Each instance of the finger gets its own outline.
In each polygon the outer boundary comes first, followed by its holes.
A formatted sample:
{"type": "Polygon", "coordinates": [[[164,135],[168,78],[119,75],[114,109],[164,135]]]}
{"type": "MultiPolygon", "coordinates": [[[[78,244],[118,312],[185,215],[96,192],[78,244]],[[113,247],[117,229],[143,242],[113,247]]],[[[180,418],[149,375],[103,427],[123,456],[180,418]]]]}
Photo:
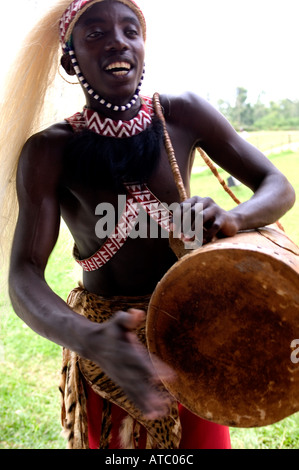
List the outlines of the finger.
{"type": "MultiPolygon", "coordinates": [[[[146,316],[146,312],[143,310],[132,308],[128,309],[128,311],[130,315],[130,321],[135,323],[134,324],[138,323],[137,324],[137,326],[143,322],[145,320],[146,316]]],[[[135,328],[135,326],[132,327],[135,328]]]]}
{"type": "Polygon", "coordinates": [[[201,244],[204,227],[203,226],[203,206],[202,202],[198,202],[198,198],[196,202],[192,207],[190,214],[190,218],[184,226],[184,235],[183,240],[187,242],[193,241],[196,239],[199,243],[199,247],[201,244]],[[190,228],[189,226],[190,223],[190,228]]]}
{"type": "Polygon", "coordinates": [[[220,214],[216,217],[212,210],[210,214],[205,214],[204,217],[204,227],[203,238],[204,242],[210,242],[213,238],[217,236],[218,232],[220,231],[223,218],[220,214]]]}
{"type": "Polygon", "coordinates": [[[179,232],[177,231],[181,230],[182,222],[184,218],[186,213],[190,211],[193,205],[195,204],[197,198],[195,195],[195,197],[188,199],[181,203],[176,205],[176,207],[174,211],[173,212],[170,224],[170,227],[173,232],[178,232],[177,236],[179,236],[179,232]]]}
{"type": "Polygon", "coordinates": [[[140,309],[132,308],[131,308],[126,311],[129,313],[137,317],[138,316],[143,319],[145,316],[145,311],[140,309]]]}
{"type": "Polygon", "coordinates": [[[171,402],[170,397],[165,394],[163,397],[153,393],[154,394],[149,394],[146,409],[144,412],[144,415],[146,419],[151,420],[160,419],[169,414],[169,410],[171,405],[171,402]]]}
{"type": "Polygon", "coordinates": [[[154,382],[165,381],[169,382],[173,382],[176,378],[176,373],[173,368],[168,365],[163,361],[159,358],[157,356],[151,355],[150,357],[155,371],[157,375],[154,376],[154,382]]]}
{"type": "Polygon", "coordinates": [[[131,382],[127,381],[123,389],[128,397],[129,397],[148,419],[155,419],[169,413],[169,407],[171,403],[171,398],[168,391],[163,387],[161,387],[161,382],[156,384],[143,379],[144,380],[131,382]]]}
{"type": "Polygon", "coordinates": [[[171,229],[173,232],[174,237],[185,239],[183,237],[192,238],[194,234],[191,228],[195,218],[195,214],[196,198],[191,198],[181,203],[179,207],[174,211],[172,224],[171,225],[171,229]]]}
{"type": "Polygon", "coordinates": [[[133,330],[137,328],[142,322],[145,318],[145,312],[141,310],[132,308],[127,311],[128,312],[120,311],[116,312],[114,318],[117,323],[125,329],[129,330],[133,330]]]}

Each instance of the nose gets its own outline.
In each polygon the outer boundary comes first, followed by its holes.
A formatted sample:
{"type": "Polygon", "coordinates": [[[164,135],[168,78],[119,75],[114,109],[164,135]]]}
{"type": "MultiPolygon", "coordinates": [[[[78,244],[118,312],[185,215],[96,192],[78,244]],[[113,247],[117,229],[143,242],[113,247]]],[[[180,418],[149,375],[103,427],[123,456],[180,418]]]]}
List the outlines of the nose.
{"type": "Polygon", "coordinates": [[[128,47],[128,42],[126,37],[123,31],[119,28],[115,27],[114,29],[109,36],[105,47],[107,52],[108,51],[116,50],[120,51],[127,50],[129,46],[128,47]]]}

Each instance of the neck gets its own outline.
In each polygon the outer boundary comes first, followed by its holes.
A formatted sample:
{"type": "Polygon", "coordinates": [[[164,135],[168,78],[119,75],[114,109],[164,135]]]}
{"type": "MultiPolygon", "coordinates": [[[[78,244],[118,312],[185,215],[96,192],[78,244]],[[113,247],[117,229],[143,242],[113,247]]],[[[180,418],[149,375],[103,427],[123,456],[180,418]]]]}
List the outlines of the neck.
{"type": "Polygon", "coordinates": [[[114,189],[114,190],[123,191],[123,182],[147,182],[157,167],[160,160],[161,149],[163,142],[163,126],[160,120],[154,115],[152,122],[147,128],[136,135],[122,137],[116,136],[104,135],[85,127],[81,130],[73,133],[67,144],[65,152],[65,168],[72,167],[72,172],[68,172],[66,177],[91,187],[114,189]]]}
{"type": "Polygon", "coordinates": [[[115,111],[106,107],[102,105],[96,100],[89,96],[86,96],[86,107],[95,111],[99,113],[101,116],[109,118],[118,121],[116,120],[128,121],[134,118],[138,113],[141,107],[141,101],[140,96],[134,105],[129,109],[125,111],[115,111]]]}

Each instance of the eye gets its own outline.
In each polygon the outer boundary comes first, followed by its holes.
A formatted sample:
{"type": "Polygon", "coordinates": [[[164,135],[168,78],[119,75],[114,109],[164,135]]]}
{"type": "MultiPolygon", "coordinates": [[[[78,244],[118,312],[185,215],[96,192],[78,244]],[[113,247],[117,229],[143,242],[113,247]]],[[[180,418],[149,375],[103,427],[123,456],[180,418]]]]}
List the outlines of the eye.
{"type": "Polygon", "coordinates": [[[104,36],[104,33],[102,31],[98,30],[91,32],[86,34],[87,39],[98,39],[104,36]]]}
{"type": "Polygon", "coordinates": [[[125,32],[128,37],[138,37],[139,35],[139,31],[138,31],[134,28],[127,28],[125,32]]]}

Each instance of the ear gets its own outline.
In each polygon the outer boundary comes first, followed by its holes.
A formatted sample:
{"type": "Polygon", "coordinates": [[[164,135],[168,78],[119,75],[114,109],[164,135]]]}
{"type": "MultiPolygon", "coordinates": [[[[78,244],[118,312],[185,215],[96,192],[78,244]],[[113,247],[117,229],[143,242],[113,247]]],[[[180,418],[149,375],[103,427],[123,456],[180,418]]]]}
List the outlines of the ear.
{"type": "Polygon", "coordinates": [[[69,54],[64,54],[61,58],[61,64],[65,71],[68,75],[72,76],[76,75],[75,71],[72,64],[69,54]]]}

